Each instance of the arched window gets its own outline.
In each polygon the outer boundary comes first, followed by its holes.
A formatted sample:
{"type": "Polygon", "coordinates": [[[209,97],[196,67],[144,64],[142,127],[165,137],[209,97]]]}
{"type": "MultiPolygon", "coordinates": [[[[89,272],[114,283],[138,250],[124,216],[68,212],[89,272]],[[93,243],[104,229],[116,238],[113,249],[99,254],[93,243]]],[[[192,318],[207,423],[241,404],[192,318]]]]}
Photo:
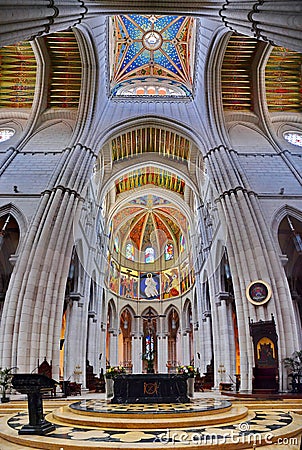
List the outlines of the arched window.
{"type": "Polygon", "coordinates": [[[182,235],[184,234],[180,235],[180,253],[185,251],[186,247],[186,243],[184,235],[182,235]]]}
{"type": "Polygon", "coordinates": [[[147,247],[145,250],[145,263],[153,263],[155,259],[155,252],[153,247],[147,247]]]}
{"type": "Polygon", "coordinates": [[[165,246],[165,261],[169,261],[173,259],[174,257],[174,248],[173,243],[167,243],[165,246]]]}
{"type": "Polygon", "coordinates": [[[290,143],[293,145],[299,146],[302,147],[302,133],[296,132],[292,132],[284,132],[283,135],[284,139],[285,139],[290,143]]]}
{"type": "Polygon", "coordinates": [[[0,142],[3,142],[10,139],[15,133],[15,130],[10,128],[4,128],[0,129],[0,142]]]}
{"type": "Polygon", "coordinates": [[[115,236],[114,241],[114,248],[117,253],[119,252],[119,241],[118,236],[115,236]]]}
{"type": "Polygon", "coordinates": [[[134,246],[133,244],[129,242],[126,246],[126,250],[125,255],[126,259],[133,261],[134,261],[134,246]]]}

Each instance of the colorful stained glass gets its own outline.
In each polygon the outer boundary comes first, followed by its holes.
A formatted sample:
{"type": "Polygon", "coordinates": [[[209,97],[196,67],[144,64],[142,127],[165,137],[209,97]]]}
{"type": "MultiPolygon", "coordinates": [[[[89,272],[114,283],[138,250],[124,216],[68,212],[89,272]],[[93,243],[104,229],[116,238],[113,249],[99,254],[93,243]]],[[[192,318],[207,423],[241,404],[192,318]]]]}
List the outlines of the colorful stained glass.
{"type": "Polygon", "coordinates": [[[132,243],[128,243],[126,244],[126,248],[125,255],[126,259],[133,261],[134,261],[135,257],[135,253],[134,246],[132,243]]]}
{"type": "Polygon", "coordinates": [[[165,252],[164,250],[165,260],[168,261],[169,261],[173,259],[174,257],[174,248],[173,243],[167,243],[165,246],[165,252]]]}
{"type": "Polygon", "coordinates": [[[186,248],[186,243],[185,236],[182,234],[180,237],[180,253],[184,252],[186,248]]]}
{"type": "Polygon", "coordinates": [[[145,263],[153,263],[155,259],[155,252],[153,247],[147,247],[145,250],[145,263]]]}
{"type": "Polygon", "coordinates": [[[111,24],[111,39],[113,46],[110,63],[111,71],[110,78],[112,95],[173,95],[190,96],[192,92],[194,59],[195,19],[190,17],[173,16],[139,15],[132,14],[113,16],[111,24]],[[151,79],[153,89],[145,89],[151,79]],[[143,90],[139,91],[133,90],[134,86],[143,90]],[[165,91],[159,91],[160,87],[164,87],[165,91]]]}
{"type": "Polygon", "coordinates": [[[119,253],[119,240],[118,236],[115,236],[114,241],[114,248],[117,253],[119,253]]]}
{"type": "Polygon", "coordinates": [[[5,129],[0,129],[0,142],[3,142],[10,139],[15,133],[15,130],[8,128],[3,128],[5,129]]]}
{"type": "Polygon", "coordinates": [[[287,141],[293,145],[299,146],[302,147],[302,133],[292,132],[285,132],[283,135],[284,139],[288,140],[287,141]]]}

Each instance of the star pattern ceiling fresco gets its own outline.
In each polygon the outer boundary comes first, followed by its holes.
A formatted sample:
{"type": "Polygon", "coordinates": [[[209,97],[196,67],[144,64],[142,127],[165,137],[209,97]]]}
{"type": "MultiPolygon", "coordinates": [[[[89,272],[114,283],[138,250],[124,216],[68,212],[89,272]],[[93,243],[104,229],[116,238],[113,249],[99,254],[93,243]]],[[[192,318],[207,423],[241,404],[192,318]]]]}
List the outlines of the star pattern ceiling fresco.
{"type": "Polygon", "coordinates": [[[133,83],[137,86],[143,86],[147,80],[153,80],[152,92],[140,91],[133,92],[134,95],[142,94],[163,95],[169,95],[169,90],[157,91],[154,87],[160,85],[174,87],[179,95],[191,96],[193,81],[195,22],[192,17],[172,16],[142,15],[117,15],[112,18],[110,55],[111,59],[111,92],[113,96],[118,95],[124,86],[133,83]]]}

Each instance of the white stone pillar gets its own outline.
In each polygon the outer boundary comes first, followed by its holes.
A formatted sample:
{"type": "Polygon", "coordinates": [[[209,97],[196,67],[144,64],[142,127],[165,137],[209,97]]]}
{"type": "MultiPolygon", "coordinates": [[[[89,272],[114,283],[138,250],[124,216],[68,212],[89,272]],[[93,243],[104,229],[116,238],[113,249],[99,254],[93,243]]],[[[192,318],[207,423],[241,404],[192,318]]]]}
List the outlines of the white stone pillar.
{"type": "Polygon", "coordinates": [[[110,334],[110,338],[109,355],[110,366],[114,366],[118,365],[118,335],[116,331],[111,329],[109,332],[110,334]]]}
{"type": "MultiPolygon", "coordinates": [[[[69,313],[67,317],[67,321],[65,333],[64,350],[64,380],[68,380],[75,381],[74,374],[76,367],[84,373],[85,369],[82,362],[84,360],[85,352],[85,341],[83,342],[81,335],[79,332],[79,325],[85,318],[85,311],[83,307],[83,297],[79,294],[72,294],[68,309],[69,313]]],[[[82,375],[80,381],[82,383],[82,375]]]]}
{"type": "Polygon", "coordinates": [[[140,328],[141,328],[141,317],[139,316],[134,316],[133,324],[133,328],[134,330],[132,336],[132,372],[135,373],[142,373],[142,338],[143,334],[140,328]]]}
{"type": "Polygon", "coordinates": [[[157,335],[157,364],[158,372],[161,373],[167,373],[168,369],[167,367],[168,355],[168,341],[167,334],[165,331],[165,323],[166,315],[160,315],[159,318],[158,323],[159,325],[157,335]]]}
{"type": "Polygon", "coordinates": [[[190,335],[188,331],[184,331],[181,336],[182,336],[182,363],[185,365],[189,365],[190,363],[190,335]]]}

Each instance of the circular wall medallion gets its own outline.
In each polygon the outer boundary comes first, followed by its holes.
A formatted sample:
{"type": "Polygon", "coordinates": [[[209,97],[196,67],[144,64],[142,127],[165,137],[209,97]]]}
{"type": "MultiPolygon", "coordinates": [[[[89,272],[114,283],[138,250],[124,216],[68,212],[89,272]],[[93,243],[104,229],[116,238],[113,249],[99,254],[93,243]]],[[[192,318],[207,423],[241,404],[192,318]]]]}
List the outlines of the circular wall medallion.
{"type": "Polygon", "coordinates": [[[269,301],[270,298],[272,293],[271,288],[269,284],[261,280],[258,280],[251,282],[246,289],[246,295],[248,299],[252,304],[257,305],[262,305],[269,301]]]}
{"type": "Polygon", "coordinates": [[[156,31],[152,30],[153,31],[149,31],[143,36],[142,40],[144,47],[148,50],[157,50],[162,44],[162,38],[160,34],[156,31]]]}

